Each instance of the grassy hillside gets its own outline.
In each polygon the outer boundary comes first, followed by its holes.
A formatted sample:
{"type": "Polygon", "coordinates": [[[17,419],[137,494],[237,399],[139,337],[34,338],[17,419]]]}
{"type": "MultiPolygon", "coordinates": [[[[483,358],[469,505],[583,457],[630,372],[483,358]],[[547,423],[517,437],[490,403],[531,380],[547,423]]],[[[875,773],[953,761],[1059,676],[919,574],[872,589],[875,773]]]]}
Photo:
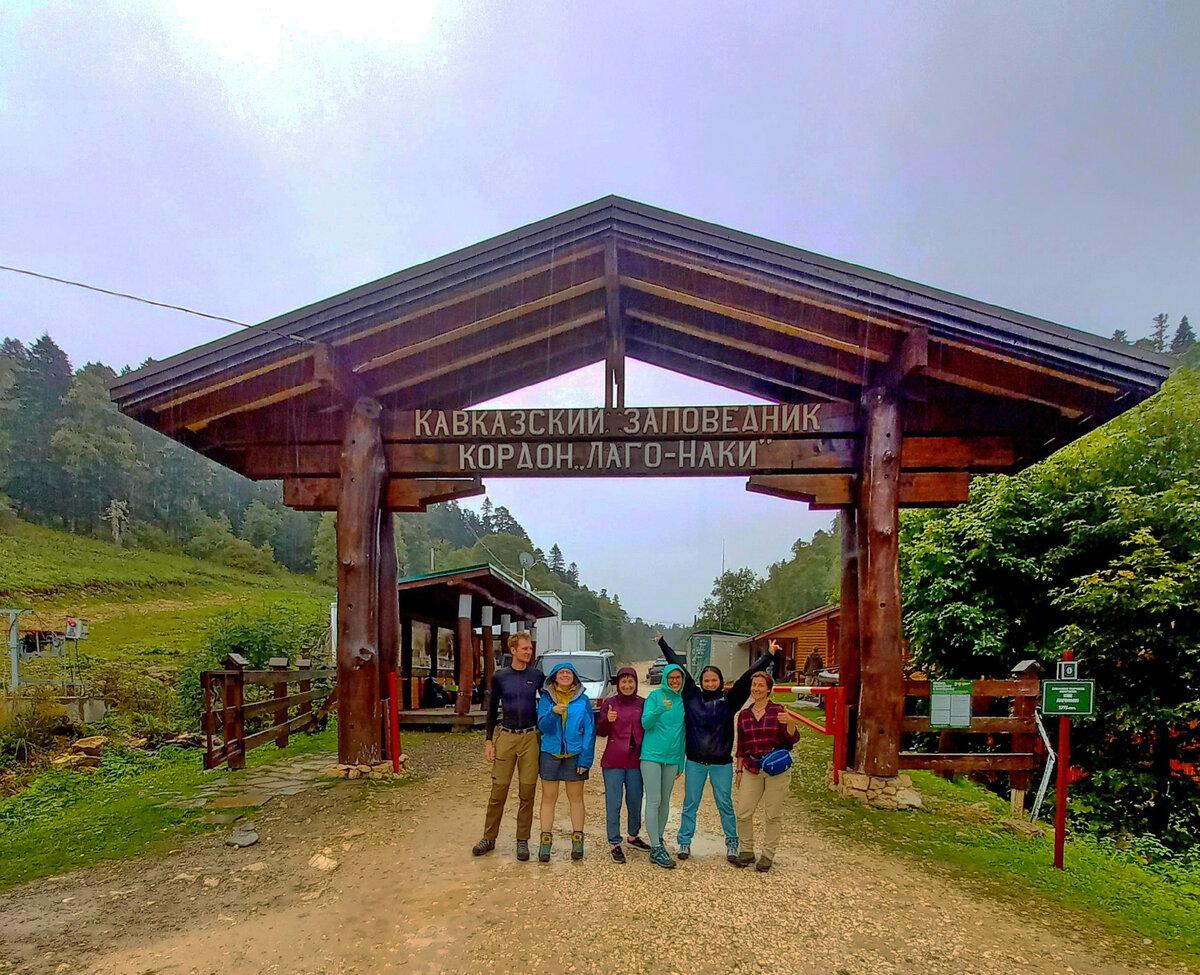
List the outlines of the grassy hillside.
{"type": "Polygon", "coordinates": [[[233,609],[288,608],[326,611],[334,593],[330,588],[282,569],[271,575],[260,575],[182,556],[131,549],[19,522],[13,529],[0,530],[0,605],[34,609],[44,627],[60,629],[66,615],[79,615],[90,620],[90,637],[79,649],[89,657],[172,665],[199,643],[204,625],[215,616],[233,609]]]}

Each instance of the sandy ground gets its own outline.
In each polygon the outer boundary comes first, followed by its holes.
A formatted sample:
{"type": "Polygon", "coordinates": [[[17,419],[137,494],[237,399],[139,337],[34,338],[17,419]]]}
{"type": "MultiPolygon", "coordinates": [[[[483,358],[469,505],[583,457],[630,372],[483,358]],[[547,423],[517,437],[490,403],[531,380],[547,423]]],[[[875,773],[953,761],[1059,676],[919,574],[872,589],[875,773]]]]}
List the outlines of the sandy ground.
{"type": "MultiPolygon", "coordinates": [[[[775,973],[798,970],[823,973],[1121,973],[1164,970],[1130,961],[1097,934],[1078,934],[1051,918],[1020,914],[940,879],[831,839],[812,838],[800,803],[788,799],[784,837],[774,870],[762,875],[727,866],[714,808],[706,798],[691,860],[668,873],[632,850],[624,867],[610,861],[604,836],[600,777],[588,785],[587,855],[582,862],[570,862],[565,805],[560,810],[560,831],[551,864],[515,861],[512,816],[506,820],[497,852],[477,860],[468,851],[479,834],[489,781],[479,736],[446,735],[413,750],[427,778],[401,787],[351,781],[270,802],[256,817],[263,840],[247,850],[226,848],[221,834],[193,838],[164,859],[96,868],[18,888],[0,901],[0,972],[99,973],[106,975],[196,975],[241,973],[512,972],[529,973],[775,973]],[[309,863],[316,853],[338,864],[326,872],[309,863]]],[[[679,783],[668,837],[673,840],[683,784],[679,783]]]]}

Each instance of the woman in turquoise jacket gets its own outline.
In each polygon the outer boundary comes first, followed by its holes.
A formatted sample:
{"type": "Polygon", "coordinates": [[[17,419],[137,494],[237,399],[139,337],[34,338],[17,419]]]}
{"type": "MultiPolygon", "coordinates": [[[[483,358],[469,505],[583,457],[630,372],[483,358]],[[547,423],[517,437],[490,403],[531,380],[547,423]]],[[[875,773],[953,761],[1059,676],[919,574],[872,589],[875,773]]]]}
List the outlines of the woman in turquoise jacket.
{"type": "Polygon", "coordinates": [[[573,666],[568,661],[556,665],[549,673],[538,701],[538,729],[540,733],[539,774],[542,781],[542,796],[540,810],[541,835],[538,856],[540,862],[549,862],[552,847],[554,818],[560,782],[565,782],[572,824],[572,860],[583,858],[583,832],[585,820],[584,785],[594,760],[595,740],[595,721],[591,703],[573,666]]]}
{"type": "Polygon", "coordinates": [[[685,744],[684,707],[681,696],[684,680],[684,671],[672,663],[663,669],[661,686],[648,695],[643,709],[642,724],[645,732],[641,750],[640,762],[646,803],[645,820],[652,847],[650,858],[653,863],[668,869],[675,869],[676,863],[665,848],[663,836],[674,782],[683,771],[685,759],[685,744]]]}

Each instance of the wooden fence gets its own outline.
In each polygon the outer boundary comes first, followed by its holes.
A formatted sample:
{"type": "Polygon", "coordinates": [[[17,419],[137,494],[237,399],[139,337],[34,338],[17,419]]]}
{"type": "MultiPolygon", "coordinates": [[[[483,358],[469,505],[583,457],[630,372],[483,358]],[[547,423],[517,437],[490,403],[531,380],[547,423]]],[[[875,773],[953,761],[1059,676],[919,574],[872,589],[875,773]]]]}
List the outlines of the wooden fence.
{"type": "Polygon", "coordinates": [[[972,684],[972,716],[969,728],[943,729],[931,727],[929,716],[908,713],[911,702],[930,698],[931,682],[924,680],[905,680],[906,709],[902,727],[905,733],[940,731],[939,750],[958,735],[1011,735],[1009,751],[954,752],[943,750],[932,752],[904,751],[900,753],[900,768],[905,769],[921,769],[944,773],[1006,772],[1010,776],[1013,809],[1023,808],[1025,790],[1029,788],[1031,774],[1042,765],[1044,758],[1037,750],[1038,735],[1035,712],[1040,693],[1040,680],[1033,674],[1010,680],[977,680],[972,684]],[[1008,715],[986,714],[996,709],[993,702],[1011,698],[1008,715]]]}
{"type": "Polygon", "coordinates": [[[270,658],[268,670],[247,670],[248,663],[240,654],[230,654],[224,662],[224,669],[201,673],[204,707],[202,727],[206,737],[205,768],[210,769],[225,763],[231,769],[244,768],[246,752],[272,741],[280,748],[287,747],[290,732],[309,729],[317,721],[313,705],[328,696],[334,673],[330,671],[313,669],[309,660],[296,660],[296,669],[290,669],[286,657],[270,658]],[[295,684],[297,689],[289,694],[289,686],[295,684]]]}

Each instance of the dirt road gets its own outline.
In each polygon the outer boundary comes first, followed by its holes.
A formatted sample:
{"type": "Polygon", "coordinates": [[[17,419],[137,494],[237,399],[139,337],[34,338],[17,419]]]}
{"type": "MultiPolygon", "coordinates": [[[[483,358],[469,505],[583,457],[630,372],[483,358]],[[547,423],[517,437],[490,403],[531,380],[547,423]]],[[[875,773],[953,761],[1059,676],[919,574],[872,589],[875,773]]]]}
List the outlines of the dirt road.
{"type": "Polygon", "coordinates": [[[775,870],[765,876],[727,866],[711,801],[706,799],[692,859],[670,873],[650,865],[641,853],[620,867],[607,856],[598,775],[589,785],[586,859],[575,864],[566,857],[569,837],[561,831],[550,865],[514,860],[510,817],[495,853],[476,860],[468,851],[478,836],[488,779],[479,737],[440,736],[414,750],[426,779],[400,788],[353,781],[271,803],[256,815],[262,842],[243,851],[223,846],[221,834],[193,839],[165,859],[88,870],[56,880],[34,882],[5,896],[0,914],[0,972],[94,973],[101,975],[207,975],[420,972],[573,973],[778,973],[795,970],[825,973],[1123,973],[1162,970],[1118,960],[1103,938],[1087,935],[1087,944],[1038,917],[1019,915],[951,884],[838,842],[810,836],[800,804],[789,799],[784,838],[775,870]],[[327,872],[309,863],[316,853],[338,865],[327,872]]]}

